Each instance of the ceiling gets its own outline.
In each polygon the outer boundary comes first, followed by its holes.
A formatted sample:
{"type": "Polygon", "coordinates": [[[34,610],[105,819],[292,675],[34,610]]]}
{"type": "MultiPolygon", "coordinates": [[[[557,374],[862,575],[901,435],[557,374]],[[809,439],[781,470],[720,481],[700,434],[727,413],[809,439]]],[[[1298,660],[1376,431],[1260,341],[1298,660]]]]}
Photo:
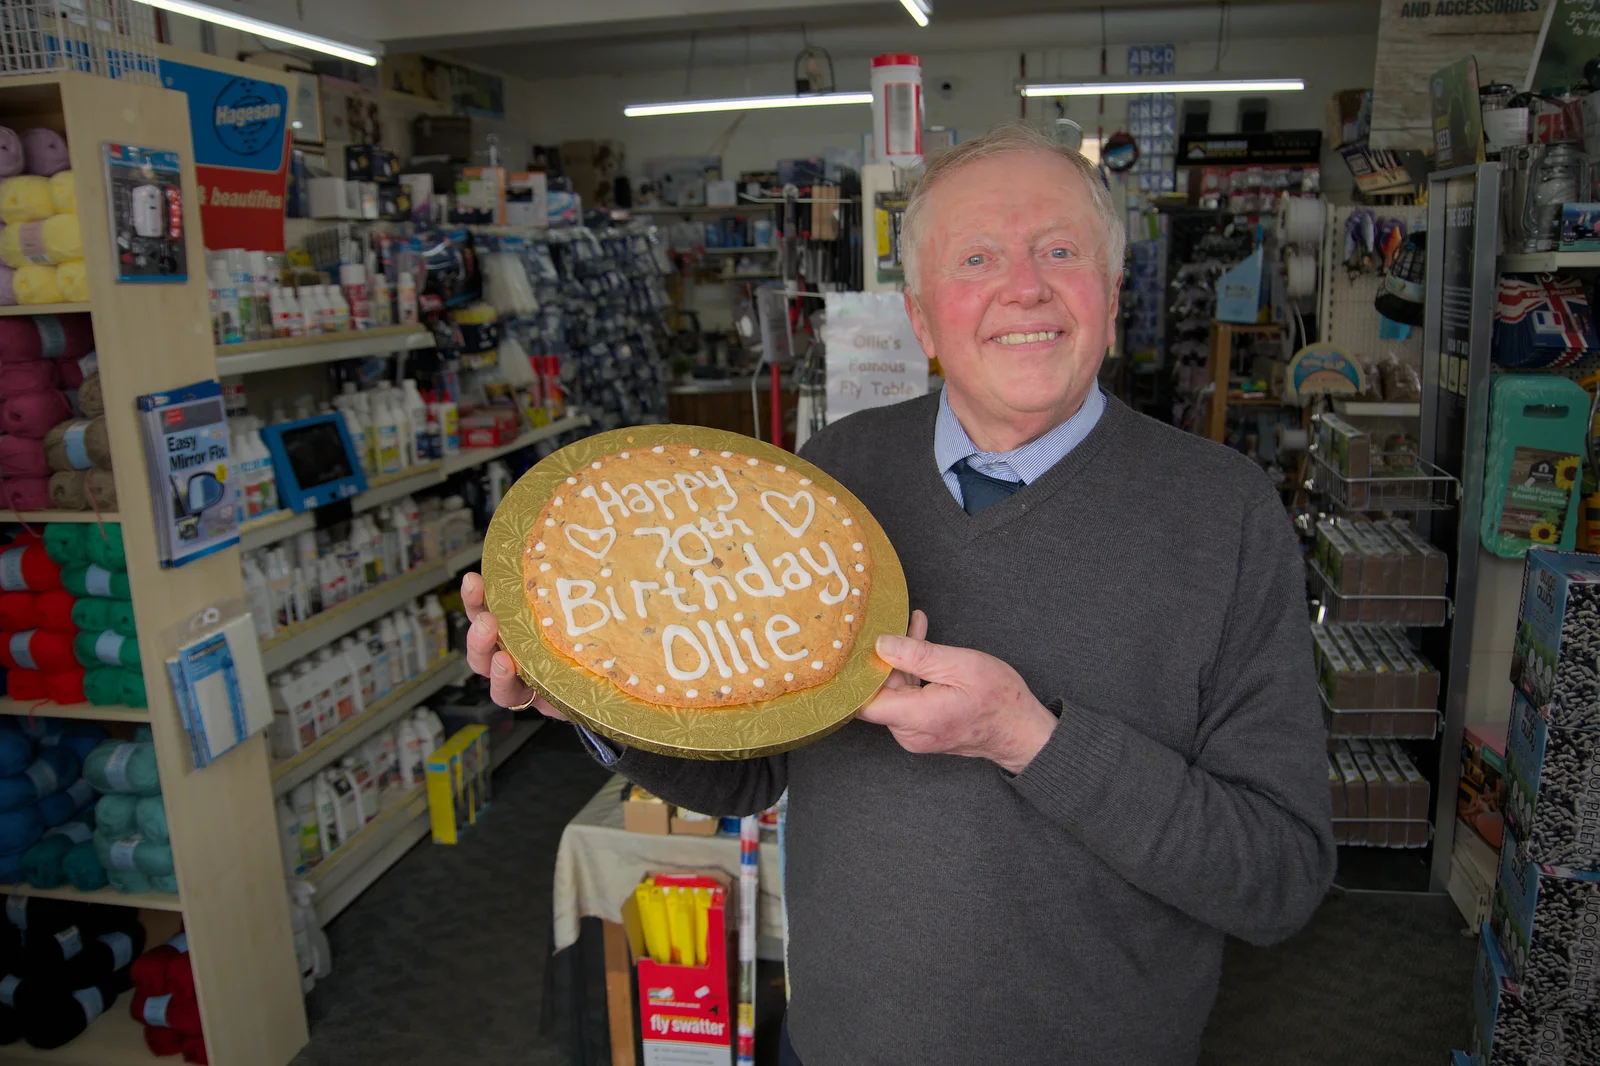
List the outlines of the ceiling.
{"type": "MultiPolygon", "coordinates": [[[[931,27],[918,29],[897,2],[883,0],[869,4],[839,5],[788,12],[766,8],[759,12],[558,27],[500,34],[494,43],[461,46],[464,42],[388,42],[391,52],[426,46],[434,53],[527,80],[687,69],[692,43],[694,67],[733,67],[790,61],[805,42],[826,48],[837,60],[913,48],[920,52],[1026,49],[1031,52],[1098,46],[1103,32],[1109,45],[1150,42],[1179,43],[1217,40],[1222,13],[1220,4],[1186,4],[1165,0],[1127,0],[1103,7],[1085,0],[933,0],[934,14],[931,27]]],[[[1229,50],[1247,48],[1252,40],[1294,37],[1369,35],[1376,33],[1379,0],[1308,0],[1248,2],[1227,4],[1229,50]]],[[[1270,68],[1270,55],[1259,65],[1270,68]]]]}

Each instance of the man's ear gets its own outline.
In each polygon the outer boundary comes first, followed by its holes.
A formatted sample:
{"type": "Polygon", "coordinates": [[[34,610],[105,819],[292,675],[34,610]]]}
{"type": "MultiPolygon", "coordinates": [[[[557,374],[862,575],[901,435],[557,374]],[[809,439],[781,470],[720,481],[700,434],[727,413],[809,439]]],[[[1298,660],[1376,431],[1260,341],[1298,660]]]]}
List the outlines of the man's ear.
{"type": "Polygon", "coordinates": [[[916,337],[925,355],[930,361],[937,358],[930,334],[916,298],[908,287],[903,293],[904,305],[916,337]]]}
{"type": "Polygon", "coordinates": [[[1119,309],[1121,287],[1124,275],[1120,272],[1112,279],[1108,304],[1107,335],[1113,339],[1116,335],[1116,328],[1119,309]]]}

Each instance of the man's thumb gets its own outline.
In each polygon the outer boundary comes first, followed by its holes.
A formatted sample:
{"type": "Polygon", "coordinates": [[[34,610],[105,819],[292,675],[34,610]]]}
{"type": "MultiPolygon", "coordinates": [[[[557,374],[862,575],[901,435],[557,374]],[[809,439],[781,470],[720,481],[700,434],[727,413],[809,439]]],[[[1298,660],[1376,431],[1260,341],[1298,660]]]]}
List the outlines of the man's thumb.
{"type": "Polygon", "coordinates": [[[875,649],[878,655],[892,666],[919,677],[925,676],[921,671],[932,665],[935,658],[936,646],[925,640],[891,634],[882,634],[877,638],[875,649]]]}

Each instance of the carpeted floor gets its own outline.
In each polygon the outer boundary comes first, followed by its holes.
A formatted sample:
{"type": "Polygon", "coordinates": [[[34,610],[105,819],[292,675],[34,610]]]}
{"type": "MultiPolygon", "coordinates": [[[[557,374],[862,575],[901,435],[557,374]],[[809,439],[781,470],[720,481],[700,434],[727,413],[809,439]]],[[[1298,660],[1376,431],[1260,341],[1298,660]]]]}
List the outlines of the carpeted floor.
{"type": "MultiPolygon", "coordinates": [[[[489,817],[453,849],[425,843],[412,851],[329,927],[336,969],[308,999],[312,1040],[292,1066],[381,1063],[385,1066],[569,1066],[568,1045],[541,1031],[540,1018],[549,949],[552,864],[563,827],[609,776],[582,753],[570,728],[543,728],[495,777],[496,801],[489,817]]],[[[1298,1066],[1339,1060],[1370,1066],[1447,1066],[1449,1050],[1467,1041],[1474,943],[1447,897],[1352,895],[1328,900],[1307,929],[1282,945],[1262,950],[1230,941],[1219,1000],[1206,1036],[1202,1066],[1298,1066]]]]}

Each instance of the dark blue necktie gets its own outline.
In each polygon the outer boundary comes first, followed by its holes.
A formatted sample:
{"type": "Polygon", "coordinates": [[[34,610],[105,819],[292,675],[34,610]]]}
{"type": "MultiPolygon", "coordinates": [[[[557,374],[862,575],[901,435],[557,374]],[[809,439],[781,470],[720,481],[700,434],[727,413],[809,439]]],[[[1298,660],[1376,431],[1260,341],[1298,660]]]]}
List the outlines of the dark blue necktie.
{"type": "Polygon", "coordinates": [[[971,468],[965,458],[954,463],[952,469],[957,475],[965,511],[970,515],[976,515],[990,506],[1014,494],[1024,486],[1022,482],[991,477],[971,468]]]}

